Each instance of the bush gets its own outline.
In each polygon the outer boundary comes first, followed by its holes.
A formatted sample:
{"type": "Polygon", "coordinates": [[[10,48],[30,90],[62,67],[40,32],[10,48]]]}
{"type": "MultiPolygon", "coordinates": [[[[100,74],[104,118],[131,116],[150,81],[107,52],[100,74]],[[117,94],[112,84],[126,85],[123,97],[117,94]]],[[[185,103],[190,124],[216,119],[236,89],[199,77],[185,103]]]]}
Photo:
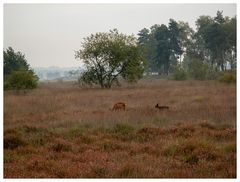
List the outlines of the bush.
{"type": "Polygon", "coordinates": [[[37,76],[32,73],[34,72],[28,71],[13,71],[6,79],[5,83],[4,84],[4,88],[10,90],[18,90],[33,89],[37,87],[38,76],[37,78],[37,76]]]}
{"type": "Polygon", "coordinates": [[[216,80],[218,78],[219,72],[216,71],[210,68],[208,68],[206,75],[206,79],[209,80],[216,80]]]}
{"type": "Polygon", "coordinates": [[[199,59],[193,59],[188,65],[188,73],[191,78],[197,80],[203,80],[207,79],[208,71],[210,74],[209,69],[210,71],[208,64],[199,59]]]}
{"type": "Polygon", "coordinates": [[[185,70],[181,67],[180,66],[176,66],[174,69],[172,76],[172,79],[175,80],[186,80],[187,78],[187,74],[185,70]]]}
{"type": "Polygon", "coordinates": [[[20,90],[31,89],[36,88],[38,79],[34,72],[30,67],[25,58],[25,55],[20,52],[16,52],[10,47],[3,52],[4,54],[4,89],[20,90]]]}
{"type": "Polygon", "coordinates": [[[218,79],[220,82],[231,83],[236,83],[236,71],[226,71],[228,72],[223,72],[218,78],[218,79]]]}

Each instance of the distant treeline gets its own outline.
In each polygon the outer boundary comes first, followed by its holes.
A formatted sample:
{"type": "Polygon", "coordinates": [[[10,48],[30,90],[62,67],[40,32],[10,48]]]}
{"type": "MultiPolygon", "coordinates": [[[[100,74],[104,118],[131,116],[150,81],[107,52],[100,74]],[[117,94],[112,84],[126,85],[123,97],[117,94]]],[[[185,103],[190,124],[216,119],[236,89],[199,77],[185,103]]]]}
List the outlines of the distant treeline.
{"type": "Polygon", "coordinates": [[[204,16],[200,16],[196,21],[196,32],[185,22],[170,19],[168,25],[160,24],[162,25],[155,24],[148,29],[144,28],[138,32],[138,38],[120,33],[116,28],[107,32],[99,32],[86,37],[82,43],[82,48],[75,52],[75,58],[81,60],[84,66],[81,70],[68,70],[61,73],[58,71],[49,72],[37,70],[37,75],[34,70],[29,65],[23,53],[14,51],[12,47],[10,47],[4,51],[4,89],[32,89],[37,87],[38,80],[49,78],[55,79],[58,77],[70,79],[78,79],[79,85],[99,85],[103,88],[111,88],[113,84],[120,86],[119,78],[131,83],[135,83],[142,78],[144,74],[162,74],[167,75],[171,73],[170,77],[176,80],[184,80],[189,78],[197,80],[214,79],[231,83],[236,81],[236,51],[236,16],[231,18],[223,16],[223,12],[217,11],[216,17],[204,16]],[[225,70],[234,70],[229,72],[225,70]]]}
{"type": "Polygon", "coordinates": [[[193,60],[197,60],[205,64],[214,71],[223,71],[227,69],[235,70],[236,68],[236,17],[224,17],[222,11],[217,11],[216,17],[204,16],[200,16],[196,21],[196,32],[191,28],[188,23],[181,21],[178,22],[171,18],[168,25],[160,24],[162,25],[156,24],[149,28],[144,28],[138,32],[138,42],[147,61],[148,65],[145,70],[147,73],[156,72],[159,74],[169,74],[176,66],[187,67],[190,65],[193,60]]]}

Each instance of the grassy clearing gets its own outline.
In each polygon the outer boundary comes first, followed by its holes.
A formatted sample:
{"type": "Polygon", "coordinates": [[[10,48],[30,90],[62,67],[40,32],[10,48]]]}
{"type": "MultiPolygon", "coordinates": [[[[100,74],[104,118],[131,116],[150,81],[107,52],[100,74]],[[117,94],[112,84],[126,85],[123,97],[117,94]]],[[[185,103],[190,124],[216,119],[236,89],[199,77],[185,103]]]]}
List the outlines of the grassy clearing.
{"type": "Polygon", "coordinates": [[[4,92],[4,178],[32,178],[36,177],[61,178],[103,177],[118,178],[147,177],[174,178],[236,178],[236,84],[226,84],[215,81],[170,81],[153,79],[151,80],[142,80],[138,85],[132,86],[125,85],[120,88],[114,88],[110,90],[76,88],[70,84],[44,84],[39,88],[29,93],[16,95],[11,92],[4,92]],[[126,102],[127,107],[126,111],[119,111],[113,112],[109,110],[118,101],[126,102]],[[159,111],[153,107],[157,104],[170,106],[170,111],[159,111]]]}

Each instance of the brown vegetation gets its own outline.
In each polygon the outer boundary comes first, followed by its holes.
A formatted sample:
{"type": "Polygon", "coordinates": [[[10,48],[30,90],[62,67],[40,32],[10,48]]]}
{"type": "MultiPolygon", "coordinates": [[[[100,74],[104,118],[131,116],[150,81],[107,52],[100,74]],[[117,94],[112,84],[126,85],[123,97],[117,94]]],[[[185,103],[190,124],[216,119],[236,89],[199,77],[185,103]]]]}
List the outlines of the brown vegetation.
{"type": "Polygon", "coordinates": [[[105,177],[118,178],[135,177],[184,178],[236,178],[236,85],[227,84],[214,81],[172,81],[151,79],[143,80],[135,86],[125,85],[120,88],[114,88],[107,90],[78,88],[68,83],[55,83],[43,84],[37,89],[23,95],[10,92],[4,92],[4,178],[72,178],[95,177],[100,178],[105,177]],[[111,112],[109,109],[115,101],[124,99],[129,108],[123,112],[111,112]],[[157,100],[172,107],[168,112],[160,112],[152,106],[157,100]]]}

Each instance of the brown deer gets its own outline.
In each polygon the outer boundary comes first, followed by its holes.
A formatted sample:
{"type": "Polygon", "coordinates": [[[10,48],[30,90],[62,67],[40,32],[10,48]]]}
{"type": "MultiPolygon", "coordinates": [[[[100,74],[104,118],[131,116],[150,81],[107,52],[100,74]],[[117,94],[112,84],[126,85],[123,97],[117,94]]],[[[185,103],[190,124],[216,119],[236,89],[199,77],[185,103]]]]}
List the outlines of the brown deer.
{"type": "Polygon", "coordinates": [[[157,104],[156,103],[155,108],[156,108],[160,110],[169,110],[169,106],[160,106],[157,104]]]}
{"type": "Polygon", "coordinates": [[[114,105],[112,109],[114,111],[121,110],[125,110],[126,108],[126,104],[122,102],[119,102],[115,104],[114,105]]]}

